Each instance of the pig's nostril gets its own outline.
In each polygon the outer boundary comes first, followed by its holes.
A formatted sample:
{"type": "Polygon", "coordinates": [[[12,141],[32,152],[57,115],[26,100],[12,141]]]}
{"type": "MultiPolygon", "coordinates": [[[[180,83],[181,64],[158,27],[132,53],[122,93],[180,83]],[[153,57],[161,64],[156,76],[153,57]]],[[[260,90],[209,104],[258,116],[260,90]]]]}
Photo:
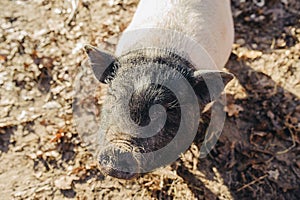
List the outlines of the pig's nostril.
{"type": "Polygon", "coordinates": [[[109,150],[102,151],[99,157],[99,162],[101,170],[105,173],[111,176],[122,179],[130,179],[136,176],[139,172],[139,165],[137,160],[136,160],[131,152],[123,152],[122,150],[118,149],[107,149],[109,150]]]}

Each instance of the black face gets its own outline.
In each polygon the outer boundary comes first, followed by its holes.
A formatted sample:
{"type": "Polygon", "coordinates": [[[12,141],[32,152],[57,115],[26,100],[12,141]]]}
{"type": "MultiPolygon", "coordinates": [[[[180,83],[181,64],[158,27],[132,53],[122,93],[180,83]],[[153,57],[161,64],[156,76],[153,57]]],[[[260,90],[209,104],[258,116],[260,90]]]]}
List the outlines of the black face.
{"type": "MultiPolygon", "coordinates": [[[[121,131],[111,131],[107,132],[105,137],[110,139],[110,145],[102,150],[99,157],[99,160],[102,171],[117,178],[128,179],[136,177],[140,173],[140,168],[145,168],[142,166],[150,165],[154,158],[141,158],[135,154],[136,152],[143,153],[150,153],[163,147],[173,139],[178,130],[181,118],[181,110],[176,97],[172,92],[163,86],[150,84],[149,86],[145,87],[141,90],[135,91],[130,99],[129,104],[130,117],[135,124],[140,127],[148,126],[151,123],[158,124],[163,123],[161,130],[156,130],[150,128],[149,131],[156,134],[150,137],[144,138],[136,137],[137,132],[135,132],[135,136],[131,136],[129,132],[125,133],[121,131]],[[151,113],[151,120],[150,117],[149,111],[153,105],[161,105],[163,109],[156,112],[151,113]],[[165,113],[167,116],[165,122],[161,120],[161,116],[165,113]]],[[[123,130],[120,125],[117,130],[123,130]]],[[[119,122],[115,121],[116,125],[119,122]]]]}
{"type": "MultiPolygon", "coordinates": [[[[103,149],[100,154],[99,161],[102,168],[106,173],[115,177],[121,177],[126,179],[134,177],[140,172],[140,168],[151,165],[153,158],[142,158],[136,157],[136,152],[141,153],[150,153],[160,149],[165,146],[173,139],[177,132],[181,119],[181,109],[176,95],[168,88],[158,83],[155,83],[155,77],[160,76],[152,72],[155,65],[159,68],[158,64],[150,64],[139,67],[139,70],[131,68],[127,70],[122,71],[112,80],[105,104],[102,111],[103,118],[101,123],[104,136],[106,142],[103,149]],[[126,74],[134,75],[137,78],[128,79],[124,80],[126,74]],[[159,104],[159,109],[152,109],[159,104]],[[126,109],[128,109],[128,115],[126,115],[126,109]],[[142,131],[141,128],[148,127],[142,131]]],[[[176,80],[178,77],[170,75],[176,71],[170,71],[168,76],[170,80],[176,80]]]]}
{"type": "MultiPolygon", "coordinates": [[[[178,99],[178,94],[184,97],[188,87],[192,87],[199,98],[200,108],[203,108],[209,96],[207,98],[208,90],[203,79],[194,76],[196,70],[189,62],[173,53],[166,50],[146,49],[130,53],[121,57],[110,63],[108,67],[101,76],[97,77],[101,81],[108,84],[109,88],[107,94],[101,113],[100,136],[100,145],[99,163],[103,172],[116,178],[129,179],[135,177],[146,168],[152,169],[150,166],[161,167],[155,163],[157,159],[156,155],[151,153],[164,147],[172,141],[176,135],[182,123],[187,131],[197,123],[199,119],[194,119],[195,107],[191,99],[185,98],[183,101],[178,99]],[[184,118],[181,108],[185,109],[184,118]],[[172,91],[177,90],[177,95],[172,91]],[[173,88],[169,87],[172,84],[173,88]]],[[[91,55],[91,63],[95,62],[93,59],[94,55],[91,55]]],[[[180,147],[180,142],[173,147],[180,147]]]]}

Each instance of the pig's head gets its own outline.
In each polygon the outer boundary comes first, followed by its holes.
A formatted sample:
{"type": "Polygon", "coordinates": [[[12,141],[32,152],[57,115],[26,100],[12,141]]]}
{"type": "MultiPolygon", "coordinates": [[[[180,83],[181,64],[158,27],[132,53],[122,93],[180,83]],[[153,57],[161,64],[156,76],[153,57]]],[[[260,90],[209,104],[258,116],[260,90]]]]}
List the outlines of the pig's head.
{"type": "MultiPolygon", "coordinates": [[[[94,72],[95,76],[99,81],[108,85],[108,89],[105,100],[102,106],[100,128],[98,132],[98,140],[100,148],[98,157],[101,170],[105,173],[114,177],[125,179],[130,179],[141,173],[143,173],[160,166],[157,160],[164,160],[164,164],[170,162],[168,156],[152,153],[161,149],[170,143],[175,137],[181,126],[182,130],[189,132],[198,128],[199,116],[194,113],[200,113],[204,106],[215,98],[219,96],[227,82],[233,78],[230,74],[224,72],[210,71],[197,71],[189,61],[168,50],[153,49],[149,48],[133,51],[127,54],[117,58],[109,54],[99,50],[91,46],[86,46],[85,49],[89,57],[90,64],[94,72]],[[221,81],[215,81],[219,78],[221,81]]],[[[172,147],[177,157],[185,148],[178,152],[174,150],[181,147],[185,140],[190,141],[189,135],[181,137],[172,147]]]]}

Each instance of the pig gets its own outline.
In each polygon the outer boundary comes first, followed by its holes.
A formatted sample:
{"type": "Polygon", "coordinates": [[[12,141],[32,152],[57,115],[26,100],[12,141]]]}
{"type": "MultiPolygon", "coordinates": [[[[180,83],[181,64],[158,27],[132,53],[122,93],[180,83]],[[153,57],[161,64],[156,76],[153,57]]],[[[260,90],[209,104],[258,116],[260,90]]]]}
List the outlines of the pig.
{"type": "Polygon", "coordinates": [[[97,141],[100,149],[97,157],[101,171],[105,174],[122,179],[130,179],[176,160],[177,156],[184,152],[193,140],[193,134],[188,133],[197,131],[200,114],[207,104],[219,97],[225,86],[234,76],[222,70],[230,55],[233,41],[234,31],[229,0],[141,0],[131,22],[121,37],[116,48],[115,56],[90,45],[84,47],[89,59],[89,63],[97,79],[108,86],[106,97],[101,109],[100,127],[97,133],[97,141]],[[171,145],[167,150],[163,147],[171,145]]]}

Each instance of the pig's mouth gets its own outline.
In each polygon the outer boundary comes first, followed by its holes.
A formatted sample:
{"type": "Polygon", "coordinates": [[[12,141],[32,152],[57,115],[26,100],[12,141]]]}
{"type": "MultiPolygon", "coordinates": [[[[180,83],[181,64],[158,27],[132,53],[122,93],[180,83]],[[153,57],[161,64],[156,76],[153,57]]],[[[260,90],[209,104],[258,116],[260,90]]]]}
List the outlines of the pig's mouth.
{"type": "Polygon", "coordinates": [[[139,175],[140,169],[140,164],[137,158],[135,158],[134,153],[126,151],[120,148],[116,147],[108,147],[100,152],[99,158],[99,162],[100,166],[102,172],[113,177],[121,179],[130,179],[134,178],[139,175]]]}

